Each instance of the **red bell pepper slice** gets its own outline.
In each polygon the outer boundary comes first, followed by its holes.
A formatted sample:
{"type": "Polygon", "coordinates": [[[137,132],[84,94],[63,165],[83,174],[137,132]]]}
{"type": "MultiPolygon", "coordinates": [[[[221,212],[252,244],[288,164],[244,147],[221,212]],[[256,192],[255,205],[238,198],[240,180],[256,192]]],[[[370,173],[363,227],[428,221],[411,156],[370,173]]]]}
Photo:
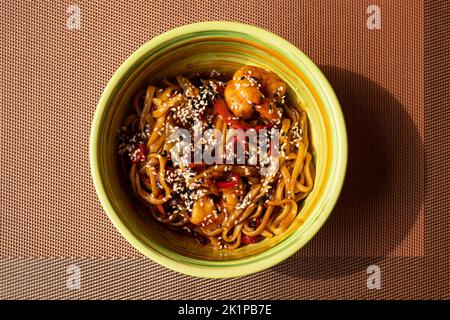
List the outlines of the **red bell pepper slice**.
{"type": "Polygon", "coordinates": [[[145,144],[141,143],[139,143],[138,147],[133,152],[130,157],[132,163],[136,163],[144,161],[146,157],[146,149],[145,144]]]}
{"type": "Polygon", "coordinates": [[[257,237],[255,236],[250,236],[244,235],[241,239],[241,243],[246,244],[256,243],[257,241],[257,237]]]}
{"type": "Polygon", "coordinates": [[[254,126],[252,129],[256,129],[254,130],[258,131],[262,129],[264,129],[268,130],[272,128],[273,126],[273,124],[271,123],[266,124],[268,125],[259,124],[254,126]]]}
{"type": "Polygon", "coordinates": [[[228,179],[224,181],[220,181],[216,182],[217,187],[221,189],[228,189],[236,187],[239,183],[240,179],[239,175],[235,173],[231,173],[230,177],[228,179]]]}

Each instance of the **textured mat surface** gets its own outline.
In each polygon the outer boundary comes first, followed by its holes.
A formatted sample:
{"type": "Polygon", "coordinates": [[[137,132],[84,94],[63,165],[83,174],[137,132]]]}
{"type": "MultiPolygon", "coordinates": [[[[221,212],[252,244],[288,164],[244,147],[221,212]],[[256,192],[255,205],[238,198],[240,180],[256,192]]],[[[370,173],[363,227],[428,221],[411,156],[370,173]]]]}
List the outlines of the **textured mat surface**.
{"type": "Polygon", "coordinates": [[[4,1],[1,5],[1,85],[0,242],[0,296],[46,298],[68,297],[95,298],[103,297],[188,298],[350,298],[417,297],[434,294],[428,287],[417,292],[422,276],[407,278],[408,270],[426,270],[430,267],[426,256],[425,127],[424,98],[424,4],[420,1],[376,1],[381,10],[382,19],[381,30],[369,30],[366,25],[367,9],[373,1],[166,1],[111,1],[46,2],[4,1]],[[153,37],[176,26],[204,20],[228,20],[245,22],[268,29],[292,42],[312,58],[329,78],[341,102],[348,127],[350,153],[347,177],[342,195],[332,215],[318,235],[301,251],[284,263],[263,273],[238,280],[202,280],[179,275],[160,267],[144,258],[123,239],[106,217],[96,196],[90,176],[88,158],[88,138],[92,116],[103,88],[119,65],[138,47],[153,37]],[[366,267],[373,263],[378,264],[386,275],[384,290],[368,290],[366,267]],[[76,263],[82,270],[82,289],[68,292],[65,280],[67,266],[76,263]],[[80,9],[80,29],[67,29],[68,6],[75,3],[80,9]]]}

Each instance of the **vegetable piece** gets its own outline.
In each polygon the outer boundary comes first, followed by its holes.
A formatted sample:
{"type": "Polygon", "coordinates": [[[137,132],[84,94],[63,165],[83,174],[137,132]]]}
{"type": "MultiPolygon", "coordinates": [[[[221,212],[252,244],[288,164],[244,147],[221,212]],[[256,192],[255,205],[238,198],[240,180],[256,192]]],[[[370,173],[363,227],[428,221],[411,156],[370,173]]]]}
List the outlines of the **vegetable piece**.
{"type": "Polygon", "coordinates": [[[235,173],[231,173],[230,177],[227,180],[223,181],[218,181],[216,184],[218,188],[223,189],[229,189],[237,187],[240,181],[240,179],[239,175],[235,173]]]}
{"type": "Polygon", "coordinates": [[[130,154],[130,159],[132,163],[136,163],[144,161],[146,157],[146,151],[145,144],[143,143],[139,143],[137,148],[130,154]]]}
{"type": "Polygon", "coordinates": [[[257,131],[262,130],[260,129],[264,129],[268,130],[272,128],[273,126],[273,124],[271,123],[266,124],[268,125],[259,124],[255,125],[252,129],[256,130],[257,131]]]}
{"type": "Polygon", "coordinates": [[[250,236],[244,235],[241,239],[241,243],[246,244],[256,243],[257,241],[257,237],[255,236],[250,236]]]}

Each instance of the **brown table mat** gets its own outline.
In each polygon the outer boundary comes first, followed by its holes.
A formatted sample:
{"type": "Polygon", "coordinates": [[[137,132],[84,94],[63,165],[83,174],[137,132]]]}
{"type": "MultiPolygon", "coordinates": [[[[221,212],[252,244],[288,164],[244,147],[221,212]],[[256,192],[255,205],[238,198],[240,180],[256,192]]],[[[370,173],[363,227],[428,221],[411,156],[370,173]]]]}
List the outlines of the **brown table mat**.
{"type": "Polygon", "coordinates": [[[367,7],[374,1],[185,1],[165,0],[161,1],[78,1],[74,2],[10,1],[1,3],[1,117],[0,210],[0,270],[10,280],[0,282],[0,297],[59,297],[234,298],[263,298],[408,297],[420,294],[410,292],[417,280],[405,279],[406,286],[397,283],[403,276],[387,275],[385,293],[369,291],[366,286],[366,267],[374,262],[388,270],[425,268],[420,257],[424,256],[424,14],[422,1],[376,1],[382,11],[382,30],[370,30],[366,27],[367,7]],[[174,27],[205,20],[228,20],[244,22],[268,29],[292,42],[312,58],[326,74],[340,99],[348,126],[350,152],[347,178],[342,195],[332,215],[318,235],[302,250],[286,262],[264,273],[237,280],[203,280],[182,276],[162,268],[144,258],[121,237],[105,215],[96,196],[90,176],[88,158],[88,138],[92,117],[103,88],[119,65],[138,47],[153,37],[174,27]],[[82,267],[84,290],[68,292],[65,287],[66,266],[75,262],[82,267]],[[77,3],[81,11],[81,29],[67,30],[67,6],[77,3]],[[238,292],[223,287],[239,284],[238,292]],[[32,289],[26,283],[35,283],[32,289]]]}

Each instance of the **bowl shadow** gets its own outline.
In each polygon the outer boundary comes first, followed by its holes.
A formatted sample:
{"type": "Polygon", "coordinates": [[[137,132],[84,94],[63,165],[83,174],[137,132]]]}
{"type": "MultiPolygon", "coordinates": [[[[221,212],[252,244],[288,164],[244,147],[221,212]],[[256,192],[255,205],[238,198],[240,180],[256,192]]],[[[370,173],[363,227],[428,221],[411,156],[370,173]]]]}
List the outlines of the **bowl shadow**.
{"type": "Polygon", "coordinates": [[[283,263],[273,269],[290,276],[320,279],[346,275],[363,270],[370,264],[375,263],[392,254],[393,250],[403,241],[414,224],[422,207],[423,195],[423,151],[421,138],[413,120],[399,101],[382,86],[363,76],[346,70],[328,66],[319,66],[328,78],[338,97],[343,111],[348,133],[349,152],[347,172],[341,195],[329,219],[320,231],[303,249],[283,263]]]}

